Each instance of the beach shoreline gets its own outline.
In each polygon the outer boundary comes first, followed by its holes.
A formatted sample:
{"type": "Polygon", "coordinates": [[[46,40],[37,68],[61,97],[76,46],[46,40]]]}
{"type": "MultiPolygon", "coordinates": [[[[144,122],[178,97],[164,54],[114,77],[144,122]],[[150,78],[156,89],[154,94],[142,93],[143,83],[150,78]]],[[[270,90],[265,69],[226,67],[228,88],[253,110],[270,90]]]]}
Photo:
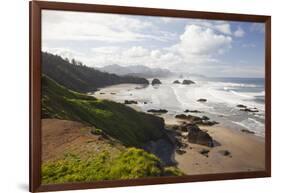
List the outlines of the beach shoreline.
{"type": "MultiPolygon", "coordinates": [[[[182,139],[188,146],[181,148],[186,152],[182,154],[176,153],[174,154],[174,158],[177,163],[177,167],[183,172],[188,175],[208,174],[217,173],[248,172],[246,171],[261,171],[265,169],[265,144],[264,137],[259,136],[249,133],[243,132],[239,130],[225,127],[219,124],[211,126],[199,126],[201,130],[203,130],[209,134],[217,143],[214,147],[209,147],[202,145],[191,143],[182,137],[182,139]],[[208,152],[203,154],[202,151],[208,152]]],[[[120,85],[116,85],[103,88],[96,92],[90,94],[99,99],[113,100],[124,104],[124,99],[128,96],[122,96],[122,92],[126,91],[130,93],[132,90],[141,88],[141,85],[129,84],[124,84],[120,85]]],[[[182,120],[175,118],[173,114],[165,113],[163,114],[157,114],[164,119],[166,126],[182,124],[182,120]]],[[[139,112],[143,110],[136,104],[126,104],[139,112]]],[[[139,101],[139,99],[129,95],[130,96],[129,100],[135,100],[142,103],[147,101],[139,101]]]]}

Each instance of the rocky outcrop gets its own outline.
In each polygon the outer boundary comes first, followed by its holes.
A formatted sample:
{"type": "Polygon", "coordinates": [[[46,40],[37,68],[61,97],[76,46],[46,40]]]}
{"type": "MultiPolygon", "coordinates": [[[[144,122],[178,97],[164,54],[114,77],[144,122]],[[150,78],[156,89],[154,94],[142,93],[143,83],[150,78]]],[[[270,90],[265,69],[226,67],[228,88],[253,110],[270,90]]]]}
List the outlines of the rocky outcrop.
{"type": "Polygon", "coordinates": [[[239,104],[235,107],[242,108],[247,108],[247,106],[240,104],[239,104]]]}
{"type": "Polygon", "coordinates": [[[241,129],[241,133],[242,132],[249,134],[254,134],[256,133],[247,129],[241,129]]]}
{"type": "Polygon", "coordinates": [[[254,112],[259,112],[259,110],[258,109],[254,107],[255,108],[250,108],[245,105],[239,104],[235,107],[241,108],[240,109],[240,111],[251,112],[256,113],[254,112]]]}
{"type": "Polygon", "coordinates": [[[182,84],[187,85],[194,84],[196,83],[190,80],[183,80],[182,84]]]}
{"type": "Polygon", "coordinates": [[[181,125],[171,125],[171,128],[175,134],[175,140],[176,138],[175,144],[177,149],[184,149],[189,146],[184,141],[186,140],[191,143],[203,145],[210,147],[212,147],[214,146],[214,142],[212,138],[208,133],[208,132],[199,128],[197,124],[183,122],[181,125]]]}
{"type": "Polygon", "coordinates": [[[231,154],[231,152],[227,150],[222,150],[218,152],[220,153],[220,154],[224,156],[227,156],[232,157],[231,154]]]}
{"type": "Polygon", "coordinates": [[[191,110],[187,109],[183,112],[188,113],[203,113],[201,111],[197,110],[191,110]]]}
{"type": "Polygon", "coordinates": [[[208,118],[210,117],[204,116],[200,117],[192,115],[179,114],[174,117],[176,118],[186,120],[190,122],[190,123],[202,125],[211,126],[219,123],[215,121],[212,121],[208,118]]]}
{"type": "Polygon", "coordinates": [[[186,150],[182,149],[176,149],[176,153],[180,155],[184,154],[185,152],[186,154],[186,150]]]}
{"type": "Polygon", "coordinates": [[[174,118],[183,119],[187,119],[187,115],[183,114],[179,114],[174,116],[176,117],[174,118]]]}
{"type": "Polygon", "coordinates": [[[211,136],[206,132],[201,130],[198,126],[194,124],[191,124],[187,126],[188,133],[187,138],[188,138],[188,142],[193,143],[194,143],[207,146],[209,147],[213,147],[214,146],[214,142],[211,136]]]}
{"type": "Polygon", "coordinates": [[[138,102],[133,100],[126,100],[125,99],[124,104],[138,104],[138,102]]]}
{"type": "Polygon", "coordinates": [[[175,84],[180,84],[180,81],[178,80],[176,80],[172,83],[175,84]]]}
{"type": "Polygon", "coordinates": [[[162,113],[160,114],[165,113],[169,112],[165,109],[150,109],[146,112],[155,113],[162,113]]]}
{"type": "Polygon", "coordinates": [[[206,149],[202,149],[199,153],[207,157],[209,157],[209,155],[208,155],[210,151],[211,150],[206,149]]]}
{"type": "Polygon", "coordinates": [[[259,112],[257,108],[242,108],[244,109],[240,109],[240,111],[251,112],[256,113],[254,112],[259,112]]]}
{"type": "Polygon", "coordinates": [[[207,99],[201,98],[196,101],[198,102],[207,102],[207,99]]]}
{"type": "Polygon", "coordinates": [[[160,80],[158,79],[153,79],[151,83],[153,85],[162,84],[160,80]]]}

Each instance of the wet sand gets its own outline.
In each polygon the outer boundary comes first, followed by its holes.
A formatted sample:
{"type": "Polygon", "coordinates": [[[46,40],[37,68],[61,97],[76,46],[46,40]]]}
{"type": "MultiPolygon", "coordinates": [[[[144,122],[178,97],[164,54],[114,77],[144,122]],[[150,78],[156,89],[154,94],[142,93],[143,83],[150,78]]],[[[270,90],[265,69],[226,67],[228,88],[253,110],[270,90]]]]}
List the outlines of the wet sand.
{"type": "Polygon", "coordinates": [[[189,143],[189,147],[186,148],[186,153],[181,155],[177,154],[175,159],[178,161],[178,166],[181,170],[187,174],[202,174],[234,172],[251,171],[260,171],[265,169],[265,147],[263,139],[252,134],[248,134],[217,126],[213,126],[209,127],[199,127],[202,129],[206,129],[213,139],[217,141],[219,144],[213,148],[209,148],[205,146],[194,144],[189,143]],[[207,149],[210,150],[207,157],[199,152],[203,149],[207,149]],[[227,150],[231,155],[222,155],[227,150]]]}

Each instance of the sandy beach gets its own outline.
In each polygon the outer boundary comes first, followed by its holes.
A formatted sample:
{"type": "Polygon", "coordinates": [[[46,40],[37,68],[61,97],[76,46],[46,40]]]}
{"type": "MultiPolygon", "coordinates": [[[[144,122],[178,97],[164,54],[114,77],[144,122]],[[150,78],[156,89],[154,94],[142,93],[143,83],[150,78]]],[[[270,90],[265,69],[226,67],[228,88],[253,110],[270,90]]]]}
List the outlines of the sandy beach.
{"type": "MultiPolygon", "coordinates": [[[[175,159],[178,164],[179,169],[188,175],[235,172],[250,171],[259,171],[264,170],[265,162],[265,147],[264,138],[253,134],[243,132],[237,129],[227,128],[219,124],[212,126],[200,126],[200,128],[208,133],[213,139],[216,142],[214,147],[209,147],[202,145],[190,143],[185,139],[181,139],[188,145],[184,149],[186,152],[182,154],[175,153],[175,159]],[[202,154],[202,150],[209,151],[208,153],[202,154]]],[[[140,87],[140,85],[126,84],[117,85],[104,88],[92,95],[100,99],[112,100],[117,102],[124,103],[124,101],[128,95],[124,95],[125,92],[130,94],[130,91],[140,87]]],[[[174,115],[168,114],[161,114],[160,116],[164,118],[166,125],[176,125],[181,124],[181,120],[174,118],[174,115]]],[[[129,106],[139,111],[142,109],[139,106],[131,104],[129,106]]],[[[140,101],[139,99],[129,95],[130,96],[129,100],[136,100],[141,103],[146,101],[140,101]]]]}
{"type": "Polygon", "coordinates": [[[263,139],[252,134],[248,134],[217,126],[212,126],[210,127],[201,127],[201,129],[206,129],[208,133],[220,144],[212,148],[209,148],[201,145],[193,144],[189,143],[189,145],[186,149],[186,153],[181,155],[177,154],[175,158],[178,162],[178,166],[181,170],[187,174],[225,173],[228,172],[256,171],[264,170],[265,162],[265,148],[263,139]],[[199,152],[203,149],[209,149],[208,157],[207,157],[199,152]],[[223,155],[226,150],[231,154],[227,156],[223,155]]]}

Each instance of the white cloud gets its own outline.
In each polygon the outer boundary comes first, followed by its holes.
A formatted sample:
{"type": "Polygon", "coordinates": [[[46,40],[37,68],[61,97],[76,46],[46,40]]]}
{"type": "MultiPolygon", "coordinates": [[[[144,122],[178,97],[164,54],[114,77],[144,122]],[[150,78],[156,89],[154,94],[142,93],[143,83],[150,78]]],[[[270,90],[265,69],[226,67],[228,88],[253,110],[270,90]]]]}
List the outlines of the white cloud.
{"type": "Polygon", "coordinates": [[[53,54],[61,56],[63,58],[73,59],[74,58],[78,60],[78,58],[82,57],[85,55],[82,53],[73,51],[73,50],[66,48],[59,48],[61,47],[56,48],[52,48],[44,47],[43,50],[45,52],[53,53],[53,54]]]}
{"type": "Polygon", "coordinates": [[[225,34],[230,35],[232,34],[231,30],[230,25],[229,23],[221,23],[223,24],[218,24],[214,25],[214,28],[221,32],[225,34]]]}
{"type": "Polygon", "coordinates": [[[219,62],[216,58],[216,56],[222,54],[227,50],[231,48],[232,38],[229,36],[218,32],[209,27],[196,25],[192,24],[193,25],[187,25],[183,34],[179,38],[178,42],[171,46],[164,48],[150,49],[140,46],[133,46],[128,48],[117,46],[106,46],[91,48],[88,54],[74,53],[69,50],[53,49],[51,53],[58,53],[58,50],[69,58],[76,56],[75,58],[90,66],[97,67],[113,64],[118,64],[123,66],[136,65],[145,65],[151,67],[156,67],[167,68],[176,71],[187,71],[191,70],[195,71],[199,69],[201,70],[204,66],[218,65],[219,62]],[[201,64],[199,65],[193,65],[195,64],[201,64]]]}
{"type": "Polygon", "coordinates": [[[188,23],[188,25],[193,25],[191,24],[204,27],[212,29],[217,32],[222,33],[227,35],[231,35],[232,33],[231,29],[231,25],[228,22],[224,21],[214,21],[210,22],[210,21],[203,20],[199,19],[201,20],[190,20],[188,23]]]}
{"type": "Polygon", "coordinates": [[[131,48],[130,48],[124,52],[124,54],[130,57],[140,57],[147,56],[150,52],[146,49],[140,46],[135,46],[131,48]]]}
{"type": "Polygon", "coordinates": [[[161,54],[162,53],[158,50],[152,50],[150,54],[151,54],[151,57],[156,58],[160,58],[161,54]]]}
{"type": "Polygon", "coordinates": [[[237,37],[243,37],[245,35],[245,31],[240,27],[239,26],[235,32],[234,31],[234,36],[237,37]]]}
{"type": "Polygon", "coordinates": [[[153,35],[150,33],[144,33],[144,31],[148,31],[156,27],[150,22],[141,20],[137,17],[131,17],[122,15],[114,14],[92,13],[85,13],[65,11],[57,11],[43,10],[42,15],[42,33],[43,41],[56,40],[69,40],[73,41],[80,40],[91,40],[113,42],[141,41],[146,39],[150,40],[167,41],[167,38],[172,38],[168,36],[174,34],[168,34],[161,36],[157,35],[153,35]]]}
{"type": "Polygon", "coordinates": [[[178,44],[178,48],[182,55],[209,55],[220,54],[222,53],[231,47],[232,37],[221,34],[216,33],[215,31],[209,28],[196,25],[187,25],[185,29],[185,31],[180,37],[180,43],[178,44]]]}
{"type": "Polygon", "coordinates": [[[99,47],[91,48],[92,53],[97,54],[102,54],[109,55],[114,54],[119,51],[120,51],[120,48],[116,46],[101,46],[103,47],[99,47]]]}
{"type": "MultiPolygon", "coordinates": [[[[244,37],[245,31],[240,27],[234,28],[232,32],[230,22],[221,21],[189,20],[181,24],[186,24],[183,33],[179,34],[182,30],[167,30],[163,23],[171,23],[174,18],[162,18],[155,23],[156,20],[142,19],[138,17],[119,15],[84,13],[82,14],[74,12],[43,11],[43,42],[43,47],[49,45],[56,48],[46,48],[47,51],[70,58],[74,58],[89,66],[96,67],[100,67],[112,64],[118,64],[123,66],[136,65],[145,65],[151,67],[157,67],[166,68],[176,71],[188,71],[198,73],[212,69],[224,68],[220,66],[226,66],[220,59],[223,54],[231,49],[234,37],[244,37]],[[91,42],[86,46],[76,42],[80,40],[98,40],[102,41],[95,45],[91,42]],[[63,48],[54,46],[61,44],[53,44],[54,40],[67,40],[68,44],[63,48]],[[160,44],[150,44],[150,40],[168,41],[168,43],[160,44]],[[130,42],[127,44],[119,44],[119,43],[130,42]],[[91,44],[95,47],[90,48],[91,44]],[[51,41],[46,44],[50,39],[51,41]]],[[[245,44],[243,41],[242,47],[249,48],[255,47],[255,44],[245,44]]],[[[261,29],[261,26],[252,28],[252,30],[261,29]]]]}

